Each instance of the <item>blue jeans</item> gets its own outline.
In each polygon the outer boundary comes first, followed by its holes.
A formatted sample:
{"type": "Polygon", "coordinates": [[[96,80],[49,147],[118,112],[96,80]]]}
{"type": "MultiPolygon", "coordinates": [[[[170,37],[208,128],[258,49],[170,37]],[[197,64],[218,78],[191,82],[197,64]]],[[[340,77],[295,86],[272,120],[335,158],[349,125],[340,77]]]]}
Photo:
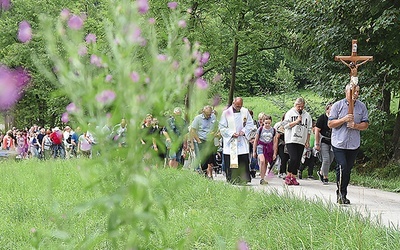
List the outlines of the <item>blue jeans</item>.
{"type": "Polygon", "coordinates": [[[62,159],[65,159],[65,149],[63,145],[61,144],[57,145],[53,145],[53,158],[57,158],[58,156],[62,159]]]}
{"type": "Polygon", "coordinates": [[[336,179],[338,190],[337,189],[337,194],[341,194],[342,196],[346,196],[347,194],[347,187],[349,183],[351,170],[353,168],[359,149],[359,148],[353,150],[336,148],[332,146],[335,157],[336,163],[337,161],[336,172],[336,179]]]}

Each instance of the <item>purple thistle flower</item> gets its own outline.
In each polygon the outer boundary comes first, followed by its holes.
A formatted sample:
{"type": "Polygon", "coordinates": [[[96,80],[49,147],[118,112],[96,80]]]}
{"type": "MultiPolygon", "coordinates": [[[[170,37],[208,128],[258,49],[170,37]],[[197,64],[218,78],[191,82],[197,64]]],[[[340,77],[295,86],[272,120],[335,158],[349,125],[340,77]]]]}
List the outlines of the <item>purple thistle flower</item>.
{"type": "Polygon", "coordinates": [[[179,20],[178,23],[178,27],[183,28],[185,28],[187,25],[185,20],[179,20]]]}
{"type": "Polygon", "coordinates": [[[76,15],[72,15],[68,21],[68,25],[71,29],[75,30],[79,30],[81,29],[83,25],[83,21],[82,18],[76,15]]]}
{"type": "Polygon", "coordinates": [[[144,39],[141,36],[141,29],[138,27],[134,25],[130,27],[130,34],[128,36],[130,41],[134,43],[136,42],[139,43],[144,39]]]}
{"type": "Polygon", "coordinates": [[[9,108],[17,102],[20,98],[23,92],[23,90],[28,84],[30,80],[30,77],[27,71],[22,68],[20,68],[13,70],[5,66],[0,65],[0,110],[5,110],[9,108]]]}
{"type": "Polygon", "coordinates": [[[237,244],[237,250],[248,250],[250,249],[248,245],[244,240],[240,240],[237,244]]]}
{"type": "Polygon", "coordinates": [[[32,30],[30,24],[26,21],[22,21],[19,25],[18,36],[18,40],[22,42],[23,43],[29,42],[32,38],[32,30]]]}
{"type": "Polygon", "coordinates": [[[94,54],[92,54],[90,59],[90,63],[98,67],[102,67],[102,62],[101,58],[94,54]]]}
{"type": "Polygon", "coordinates": [[[104,104],[108,104],[112,102],[113,102],[116,97],[116,95],[114,91],[110,90],[105,90],[100,93],[96,95],[96,100],[100,103],[104,104]]]}
{"type": "Polygon", "coordinates": [[[83,56],[87,54],[88,52],[87,47],[83,45],[81,45],[78,49],[78,55],[83,56]]]}
{"type": "Polygon", "coordinates": [[[65,8],[65,9],[62,10],[60,14],[61,19],[63,20],[67,20],[70,14],[70,11],[69,10],[65,8]]]}
{"type": "Polygon", "coordinates": [[[112,75],[108,74],[105,78],[106,83],[107,82],[110,82],[112,79],[113,78],[112,75]]]}
{"type": "Polygon", "coordinates": [[[204,71],[202,67],[199,67],[195,69],[194,74],[196,77],[201,77],[203,75],[204,71]]]}
{"type": "Polygon", "coordinates": [[[61,117],[61,121],[64,123],[68,123],[69,119],[69,114],[66,112],[64,112],[61,117]]]}
{"type": "Polygon", "coordinates": [[[158,56],[157,54],[157,59],[160,61],[166,61],[167,60],[167,56],[163,54],[159,54],[158,56]]]}
{"type": "Polygon", "coordinates": [[[66,106],[66,111],[69,113],[73,113],[77,111],[77,107],[76,107],[75,103],[72,102],[66,106]]]}
{"type": "Polygon", "coordinates": [[[139,74],[137,72],[133,71],[130,75],[131,80],[134,82],[138,82],[140,78],[139,74]]]}
{"type": "Polygon", "coordinates": [[[206,64],[209,60],[210,56],[209,52],[205,52],[201,55],[200,64],[202,65],[206,64]]]}
{"type": "Polygon", "coordinates": [[[155,24],[156,21],[155,18],[149,18],[148,20],[149,24],[155,24]]]}
{"type": "Polygon", "coordinates": [[[208,84],[207,81],[202,78],[197,78],[196,83],[197,87],[201,89],[206,89],[208,88],[208,84]]]}
{"type": "Polygon", "coordinates": [[[170,2],[167,4],[168,8],[169,8],[173,10],[175,10],[177,7],[178,3],[176,2],[170,2]]]}
{"type": "Polygon", "coordinates": [[[96,39],[97,39],[95,34],[89,33],[86,37],[85,39],[86,43],[90,44],[91,43],[96,43],[96,39]]]}
{"type": "Polygon", "coordinates": [[[144,14],[148,12],[149,8],[148,0],[136,0],[136,4],[137,4],[138,11],[140,14],[144,14]]]}
{"type": "Polygon", "coordinates": [[[11,1],[9,0],[0,0],[0,10],[2,10],[6,11],[10,9],[11,5],[11,1]]]}

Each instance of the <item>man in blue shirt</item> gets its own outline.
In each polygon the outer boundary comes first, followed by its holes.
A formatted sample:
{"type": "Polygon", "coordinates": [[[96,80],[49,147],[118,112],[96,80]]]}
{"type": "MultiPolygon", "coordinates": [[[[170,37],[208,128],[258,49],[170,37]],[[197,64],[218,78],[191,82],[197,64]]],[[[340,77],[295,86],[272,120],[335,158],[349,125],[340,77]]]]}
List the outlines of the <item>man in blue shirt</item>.
{"type": "Polygon", "coordinates": [[[213,167],[215,164],[215,158],[216,150],[213,146],[214,137],[215,137],[217,129],[216,117],[213,110],[212,106],[205,106],[200,114],[195,117],[191,125],[190,133],[194,143],[196,157],[200,157],[197,159],[201,159],[201,167],[204,172],[208,178],[212,178],[213,167]]]}
{"type": "Polygon", "coordinates": [[[349,183],[351,170],[354,164],[360,145],[360,131],[366,130],[369,126],[368,111],[365,104],[357,99],[359,95],[360,87],[349,84],[345,87],[346,98],[338,101],[333,104],[329,116],[328,127],[332,129],[331,143],[337,164],[336,170],[337,192],[337,202],[340,204],[350,204],[350,200],[347,199],[347,187],[349,183]],[[354,102],[354,114],[348,114],[349,104],[350,102],[354,102]],[[353,96],[351,96],[352,89],[354,87],[353,96]]]}

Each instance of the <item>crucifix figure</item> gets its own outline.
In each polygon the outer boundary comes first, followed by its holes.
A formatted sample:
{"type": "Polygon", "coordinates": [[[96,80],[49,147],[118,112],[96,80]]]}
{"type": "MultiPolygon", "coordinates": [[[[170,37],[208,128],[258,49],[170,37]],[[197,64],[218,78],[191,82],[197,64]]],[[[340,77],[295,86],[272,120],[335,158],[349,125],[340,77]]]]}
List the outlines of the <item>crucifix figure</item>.
{"type": "MultiPolygon", "coordinates": [[[[350,84],[352,84],[351,96],[353,96],[353,93],[355,88],[358,84],[358,67],[367,62],[373,60],[373,56],[358,56],[357,53],[357,40],[352,40],[352,51],[351,56],[335,56],[335,61],[339,61],[349,67],[350,71],[350,84]]],[[[354,106],[354,102],[350,102],[349,107],[349,114],[353,114],[354,106]]]]}

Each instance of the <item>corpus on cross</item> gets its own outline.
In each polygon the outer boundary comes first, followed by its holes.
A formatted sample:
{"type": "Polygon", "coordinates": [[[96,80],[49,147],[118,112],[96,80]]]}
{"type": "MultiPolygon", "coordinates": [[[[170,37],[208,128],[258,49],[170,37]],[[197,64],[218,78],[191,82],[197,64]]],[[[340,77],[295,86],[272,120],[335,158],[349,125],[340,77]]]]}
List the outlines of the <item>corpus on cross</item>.
{"type": "MultiPolygon", "coordinates": [[[[350,56],[335,56],[335,61],[339,61],[349,67],[350,71],[350,84],[352,84],[351,92],[351,96],[353,97],[353,93],[355,89],[355,88],[358,84],[358,67],[367,62],[373,60],[373,56],[358,56],[357,53],[357,40],[352,40],[352,48],[351,50],[352,52],[350,56]]],[[[349,107],[349,114],[353,114],[354,108],[354,102],[350,102],[349,107]]]]}

